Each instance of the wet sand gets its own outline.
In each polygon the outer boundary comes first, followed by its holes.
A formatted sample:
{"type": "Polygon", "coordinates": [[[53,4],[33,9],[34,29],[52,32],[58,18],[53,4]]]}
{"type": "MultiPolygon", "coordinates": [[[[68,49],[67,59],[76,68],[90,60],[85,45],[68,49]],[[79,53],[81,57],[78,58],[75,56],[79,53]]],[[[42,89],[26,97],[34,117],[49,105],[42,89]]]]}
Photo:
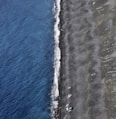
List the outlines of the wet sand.
{"type": "Polygon", "coordinates": [[[60,27],[61,33],[60,37],[61,59],[60,81],[59,82],[60,95],[59,100],[59,115],[58,119],[116,119],[116,61],[116,14],[115,16],[116,8],[116,1],[114,0],[62,0],[61,5],[61,12],[60,16],[61,22],[60,27]]]}

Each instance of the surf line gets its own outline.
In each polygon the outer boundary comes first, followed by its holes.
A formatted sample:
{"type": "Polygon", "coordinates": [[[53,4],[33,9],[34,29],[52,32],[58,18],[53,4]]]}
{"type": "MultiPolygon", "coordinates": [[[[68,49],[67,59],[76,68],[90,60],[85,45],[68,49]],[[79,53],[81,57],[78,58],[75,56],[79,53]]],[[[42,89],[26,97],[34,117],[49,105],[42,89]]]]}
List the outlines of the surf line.
{"type": "Polygon", "coordinates": [[[61,0],[55,0],[54,4],[54,8],[53,9],[55,21],[54,26],[54,41],[55,45],[54,50],[54,74],[53,85],[51,95],[52,102],[51,103],[51,113],[52,119],[56,119],[57,117],[58,104],[59,90],[58,81],[59,83],[60,68],[60,63],[61,65],[60,61],[61,57],[61,52],[59,46],[60,28],[59,30],[60,16],[59,18],[61,8],[60,7],[61,0]]]}

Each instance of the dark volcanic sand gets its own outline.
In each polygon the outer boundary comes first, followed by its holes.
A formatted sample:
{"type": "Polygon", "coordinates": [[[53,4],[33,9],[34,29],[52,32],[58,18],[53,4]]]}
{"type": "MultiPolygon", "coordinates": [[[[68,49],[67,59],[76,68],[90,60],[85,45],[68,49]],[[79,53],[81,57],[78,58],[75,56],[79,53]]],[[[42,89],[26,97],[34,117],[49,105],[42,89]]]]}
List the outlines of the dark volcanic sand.
{"type": "Polygon", "coordinates": [[[60,46],[62,54],[61,63],[61,69],[59,87],[60,87],[59,110],[59,119],[116,119],[116,14],[115,16],[116,8],[116,0],[62,0],[61,5],[61,16],[60,14],[61,22],[61,27],[60,46]],[[70,113],[67,109],[73,106],[73,109],[70,113]],[[68,108],[65,107],[69,104],[68,108]]]}

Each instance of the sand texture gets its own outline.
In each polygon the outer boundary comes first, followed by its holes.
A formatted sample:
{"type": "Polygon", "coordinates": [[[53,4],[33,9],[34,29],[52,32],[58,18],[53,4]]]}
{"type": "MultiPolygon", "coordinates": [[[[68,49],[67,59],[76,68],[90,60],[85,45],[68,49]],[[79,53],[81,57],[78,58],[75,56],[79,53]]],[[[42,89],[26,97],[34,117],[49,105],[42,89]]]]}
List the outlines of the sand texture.
{"type": "Polygon", "coordinates": [[[59,119],[116,119],[116,13],[116,0],[62,0],[61,5],[61,12],[60,16],[61,20],[60,28],[61,32],[60,40],[61,56],[61,63],[60,80],[59,85],[60,89],[59,108],[59,119]]]}

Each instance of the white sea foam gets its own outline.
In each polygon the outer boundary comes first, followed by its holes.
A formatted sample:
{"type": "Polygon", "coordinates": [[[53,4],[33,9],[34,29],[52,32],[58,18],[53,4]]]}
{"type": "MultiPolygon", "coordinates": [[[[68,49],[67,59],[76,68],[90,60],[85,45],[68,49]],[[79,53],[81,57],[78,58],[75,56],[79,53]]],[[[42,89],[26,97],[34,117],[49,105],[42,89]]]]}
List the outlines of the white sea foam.
{"type": "Polygon", "coordinates": [[[54,78],[52,92],[52,96],[51,94],[52,101],[51,108],[52,118],[55,119],[55,113],[58,108],[58,104],[59,90],[58,83],[60,71],[60,64],[61,54],[59,46],[59,41],[60,31],[59,27],[60,19],[59,15],[60,13],[60,4],[61,0],[55,0],[54,7],[54,15],[55,19],[54,30],[55,47],[54,54],[54,78]]]}

